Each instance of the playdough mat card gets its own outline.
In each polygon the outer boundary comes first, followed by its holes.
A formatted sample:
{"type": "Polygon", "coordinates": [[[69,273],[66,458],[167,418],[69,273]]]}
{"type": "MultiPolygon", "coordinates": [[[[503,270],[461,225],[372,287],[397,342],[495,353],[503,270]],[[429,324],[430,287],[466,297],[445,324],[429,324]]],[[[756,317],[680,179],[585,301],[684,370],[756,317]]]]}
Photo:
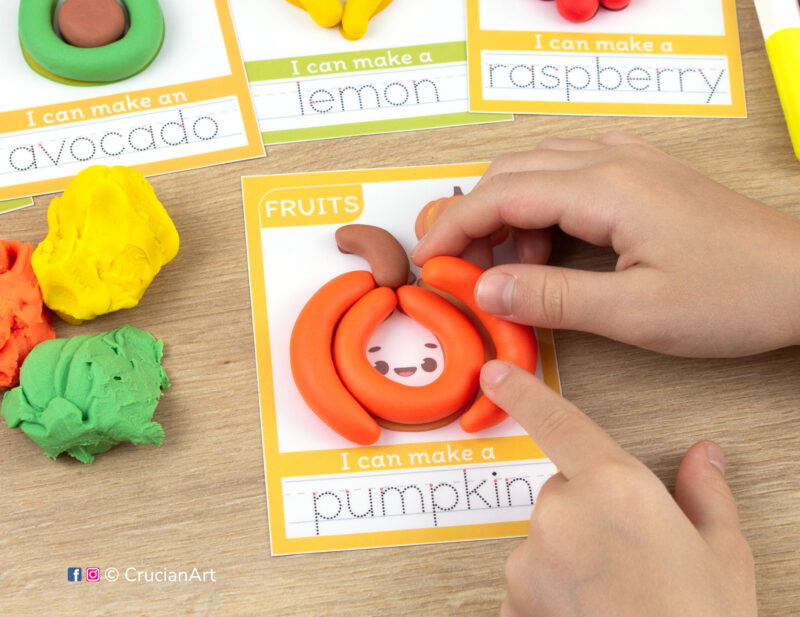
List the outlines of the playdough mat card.
{"type": "Polygon", "coordinates": [[[746,113],[735,0],[673,0],[633,0],[622,10],[599,9],[591,20],[575,24],[560,16],[554,3],[534,0],[467,0],[470,109],[474,111],[499,111],[525,113],[673,116],[745,117],[746,113]]]}
{"type": "Polygon", "coordinates": [[[134,166],[146,176],[265,155],[264,153],[227,0],[159,0],[165,24],[162,48],[150,65],[134,76],[115,83],[90,86],[69,85],[51,80],[32,70],[22,54],[18,29],[19,0],[0,2],[0,64],[3,68],[0,92],[0,199],[62,190],[80,170],[94,164],[134,166]]]}
{"type": "Polygon", "coordinates": [[[28,197],[29,198],[21,198],[4,201],[0,201],[0,214],[23,208],[29,206],[33,205],[34,202],[32,198],[28,197]]]}
{"type": "MultiPolygon", "coordinates": [[[[539,487],[556,469],[516,422],[510,418],[474,434],[463,431],[458,420],[425,430],[397,430],[383,422],[373,445],[361,446],[338,434],[310,409],[298,389],[290,362],[290,338],[299,313],[318,289],[341,274],[371,269],[364,258],[338,251],[333,233],[345,224],[356,223],[381,227],[394,235],[407,252],[414,246],[416,214],[430,201],[453,194],[455,185],[468,192],[486,169],[485,163],[460,165],[244,177],[243,186],[272,553],[282,554],[524,535],[539,487]]],[[[402,313],[395,312],[375,329],[364,346],[365,372],[380,380],[390,378],[410,391],[440,378],[448,366],[444,353],[449,335],[437,335],[402,313]]],[[[298,376],[320,386],[322,402],[338,417],[351,413],[336,403],[335,388],[323,385],[314,359],[304,363],[305,346],[294,353],[298,376]]],[[[537,375],[556,391],[560,389],[551,331],[538,329],[537,375]]],[[[466,353],[464,335],[456,337],[455,367],[466,353]]],[[[322,342],[320,358],[329,358],[331,342],[322,342]]],[[[437,326],[446,320],[431,307],[429,311],[437,326]]],[[[484,361],[484,348],[479,340],[478,368],[484,361]]],[[[511,252],[507,243],[496,248],[496,255],[511,252]]],[[[322,314],[310,322],[324,329],[322,314]]],[[[344,337],[341,320],[335,335],[344,337]]],[[[458,384],[469,381],[456,372],[458,384]]]]}
{"type": "Polygon", "coordinates": [[[463,0],[405,0],[394,2],[371,20],[366,35],[357,41],[345,40],[337,28],[323,28],[315,24],[307,12],[283,0],[231,0],[235,20],[263,138],[266,144],[468,124],[513,119],[510,115],[468,114],[468,96],[465,33],[465,12],[463,0]]]}

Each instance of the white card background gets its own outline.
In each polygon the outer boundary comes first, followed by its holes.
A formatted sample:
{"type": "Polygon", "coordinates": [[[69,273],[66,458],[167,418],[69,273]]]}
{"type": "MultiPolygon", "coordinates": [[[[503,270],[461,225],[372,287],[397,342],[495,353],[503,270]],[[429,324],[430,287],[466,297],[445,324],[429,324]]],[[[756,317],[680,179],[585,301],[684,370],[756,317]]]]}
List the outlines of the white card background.
{"type": "MultiPolygon", "coordinates": [[[[333,432],[308,409],[294,385],[289,363],[289,342],[292,326],[303,305],[321,285],[343,272],[369,268],[361,257],[339,253],[334,240],[334,232],[339,225],[283,227],[262,229],[262,241],[269,331],[279,448],[281,452],[320,450],[352,447],[352,443],[333,432]]],[[[409,252],[416,243],[413,227],[420,206],[437,197],[452,194],[454,185],[459,185],[466,194],[477,182],[477,177],[413,180],[398,182],[363,183],[365,209],[356,222],[380,226],[391,232],[409,252]]],[[[455,440],[468,437],[455,422],[437,430],[418,432],[396,432],[384,429],[377,445],[455,440]]],[[[526,435],[525,431],[511,418],[494,427],[480,433],[482,437],[526,435]]],[[[536,372],[541,378],[541,362],[536,372]]]]}
{"type": "Polygon", "coordinates": [[[625,9],[615,11],[602,8],[588,21],[577,24],[567,21],[557,11],[555,3],[529,0],[480,0],[480,24],[482,30],[515,31],[537,30],[542,31],[567,31],[576,30],[587,33],[624,33],[702,35],[720,36],[724,34],[722,4],[716,0],[672,0],[668,2],[661,0],[632,0],[625,9]]]}

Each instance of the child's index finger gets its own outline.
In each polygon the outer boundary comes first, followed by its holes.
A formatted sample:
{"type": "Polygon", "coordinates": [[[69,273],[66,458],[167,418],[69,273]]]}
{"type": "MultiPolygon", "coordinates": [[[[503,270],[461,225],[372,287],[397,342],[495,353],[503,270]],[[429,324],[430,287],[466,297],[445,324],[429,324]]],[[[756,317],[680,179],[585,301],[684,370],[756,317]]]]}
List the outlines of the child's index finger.
{"type": "Polygon", "coordinates": [[[590,243],[601,246],[611,246],[611,236],[615,221],[614,208],[596,208],[596,188],[584,170],[544,170],[516,172],[497,175],[477,186],[469,193],[442,212],[412,253],[412,260],[418,265],[437,255],[458,255],[473,240],[491,235],[506,225],[521,229],[546,229],[556,224],[565,232],[590,243]]]}
{"type": "Polygon", "coordinates": [[[571,403],[554,392],[539,379],[517,367],[506,363],[493,361],[486,364],[481,375],[481,386],[485,394],[519,423],[568,480],[577,474],[609,462],[628,460],[632,458],[602,428],[571,403]]]}

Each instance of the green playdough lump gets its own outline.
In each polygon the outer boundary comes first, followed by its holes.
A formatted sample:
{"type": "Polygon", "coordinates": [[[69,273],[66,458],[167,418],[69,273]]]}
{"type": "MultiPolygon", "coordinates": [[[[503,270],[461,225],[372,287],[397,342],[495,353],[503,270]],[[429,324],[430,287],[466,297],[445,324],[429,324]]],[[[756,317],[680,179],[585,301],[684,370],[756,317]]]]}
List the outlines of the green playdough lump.
{"type": "Polygon", "coordinates": [[[163,389],[169,387],[169,381],[161,363],[163,344],[148,333],[131,326],[125,326],[103,334],[78,336],[70,339],[55,339],[37,345],[28,356],[21,369],[20,385],[4,394],[0,412],[11,428],[20,428],[54,460],[62,451],[85,463],[91,463],[95,454],[104,452],[120,442],[161,444],[164,436],[163,428],[152,417],[163,389]]]}

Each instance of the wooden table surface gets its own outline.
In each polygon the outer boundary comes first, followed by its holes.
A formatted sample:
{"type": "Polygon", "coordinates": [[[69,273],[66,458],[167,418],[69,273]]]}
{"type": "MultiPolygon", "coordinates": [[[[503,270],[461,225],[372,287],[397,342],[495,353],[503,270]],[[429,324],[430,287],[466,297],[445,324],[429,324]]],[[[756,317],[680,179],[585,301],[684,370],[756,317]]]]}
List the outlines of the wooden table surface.
{"type": "MultiPolygon", "coordinates": [[[[77,616],[295,616],[496,615],[504,592],[503,563],[519,540],[510,539],[270,558],[240,181],[241,175],[492,160],[502,152],[526,149],[547,135],[597,137],[610,127],[632,131],[689,161],[721,183],[800,217],[800,165],[792,153],[751,0],[737,1],[749,119],[628,118],[520,116],[515,122],[284,145],[270,148],[268,158],[157,177],[152,182],[183,238],[180,253],[158,276],[137,309],[110,314],[78,328],[57,322],[57,336],[101,332],[127,323],[143,328],[165,341],[165,365],[172,382],[155,415],[167,433],[163,447],[121,445],[87,466],[64,457],[53,463],[22,433],[0,424],[0,614],[10,617],[42,615],[77,616]],[[112,568],[214,570],[215,583],[169,584],[126,582],[72,585],[65,580],[68,566],[112,568]]],[[[560,330],[555,336],[564,393],[672,486],[677,465],[686,447],[703,438],[715,439],[726,449],[730,482],[739,503],[743,527],[755,555],[761,616],[800,614],[800,346],[735,360],[690,360],[662,356],[587,334],[560,330]]],[[[35,206],[0,216],[0,237],[38,243],[46,233],[45,209],[52,196],[41,196],[35,206]]],[[[614,256],[605,250],[567,241],[555,252],[556,263],[592,269],[613,267],[614,256]]]]}

